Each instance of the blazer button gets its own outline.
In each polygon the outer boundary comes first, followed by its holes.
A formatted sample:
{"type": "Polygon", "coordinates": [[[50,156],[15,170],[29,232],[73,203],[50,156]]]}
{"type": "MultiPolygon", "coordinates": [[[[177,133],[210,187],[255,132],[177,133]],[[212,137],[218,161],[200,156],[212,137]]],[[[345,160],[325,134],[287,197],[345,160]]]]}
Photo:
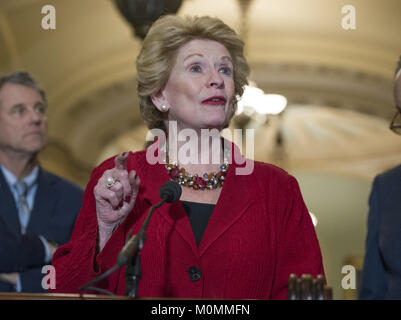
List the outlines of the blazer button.
{"type": "Polygon", "coordinates": [[[201,276],[201,271],[198,267],[194,266],[191,266],[188,271],[189,277],[191,281],[195,282],[199,280],[200,280],[201,276]]]}

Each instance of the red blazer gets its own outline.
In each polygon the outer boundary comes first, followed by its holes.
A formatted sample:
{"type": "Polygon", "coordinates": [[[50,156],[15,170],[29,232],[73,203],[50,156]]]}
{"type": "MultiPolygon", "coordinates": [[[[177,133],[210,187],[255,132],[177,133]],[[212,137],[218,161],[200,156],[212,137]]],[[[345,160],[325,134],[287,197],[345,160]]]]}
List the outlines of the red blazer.
{"type": "MultiPolygon", "coordinates": [[[[141,253],[142,278],[138,290],[138,297],[162,297],[236,299],[286,299],[288,278],[292,272],[300,276],[305,273],[315,275],[324,273],[320,249],[312,222],[295,178],[275,166],[255,161],[253,173],[249,175],[235,175],[236,163],[230,165],[223,189],[198,247],[185,211],[180,201],[172,204],[165,204],[154,212],[146,231],[146,241],[141,253]],[[201,277],[196,281],[190,277],[189,270],[194,266],[201,270],[201,277]]],[[[133,210],[113,234],[102,251],[96,257],[97,221],[93,188],[105,170],[114,167],[114,158],[109,159],[94,169],[85,191],[82,207],[69,242],[58,249],[52,261],[56,269],[56,289],[51,292],[66,293],[78,293],[78,288],[115,265],[117,256],[130,230],[137,234],[152,204],[160,202],[159,191],[161,185],[170,179],[163,164],[150,165],[146,160],[146,150],[130,154],[127,163],[127,170],[136,170],[141,180],[138,196],[133,210]],[[99,268],[96,272],[93,268],[95,258],[99,268]]],[[[125,266],[96,285],[120,295],[125,294],[125,266]]]]}

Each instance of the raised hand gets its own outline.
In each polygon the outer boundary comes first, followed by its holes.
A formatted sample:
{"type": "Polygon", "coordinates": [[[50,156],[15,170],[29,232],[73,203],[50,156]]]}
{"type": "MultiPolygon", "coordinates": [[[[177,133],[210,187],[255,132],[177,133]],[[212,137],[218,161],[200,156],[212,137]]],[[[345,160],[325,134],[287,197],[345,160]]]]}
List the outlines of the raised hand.
{"type": "Polygon", "coordinates": [[[112,233],[125,218],[129,213],[133,209],[138,192],[140,181],[134,170],[128,173],[126,166],[126,161],[128,157],[129,153],[124,153],[115,157],[115,167],[104,172],[94,189],[94,194],[96,202],[96,208],[99,230],[99,248],[101,251],[105,244],[110,237],[112,233]]]}

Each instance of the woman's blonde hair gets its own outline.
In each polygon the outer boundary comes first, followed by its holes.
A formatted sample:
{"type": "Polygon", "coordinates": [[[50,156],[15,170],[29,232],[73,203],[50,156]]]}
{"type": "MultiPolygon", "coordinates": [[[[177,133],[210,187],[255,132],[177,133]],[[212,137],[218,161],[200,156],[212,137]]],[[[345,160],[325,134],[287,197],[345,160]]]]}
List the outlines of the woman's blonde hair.
{"type": "Polygon", "coordinates": [[[212,40],[221,43],[227,49],[231,56],[234,69],[234,76],[235,96],[233,108],[230,118],[234,115],[237,103],[237,98],[241,96],[245,85],[248,84],[247,78],[249,73],[249,67],[243,53],[244,44],[233,29],[232,29],[219,19],[207,16],[197,17],[186,17],[184,18],[173,15],[166,15],[157,20],[152,26],[143,42],[143,46],[138,56],[136,64],[137,69],[138,91],[141,115],[149,129],[158,128],[166,130],[163,120],[163,113],[158,110],[154,105],[151,99],[151,95],[156,94],[162,91],[167,83],[178,49],[190,41],[196,39],[212,40]]]}

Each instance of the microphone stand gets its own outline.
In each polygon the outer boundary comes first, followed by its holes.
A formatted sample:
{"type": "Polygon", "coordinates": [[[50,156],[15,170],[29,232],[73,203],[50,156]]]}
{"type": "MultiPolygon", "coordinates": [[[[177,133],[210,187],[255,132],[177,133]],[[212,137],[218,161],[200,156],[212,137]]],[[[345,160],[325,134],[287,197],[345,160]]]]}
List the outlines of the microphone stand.
{"type": "Polygon", "coordinates": [[[143,247],[143,241],[141,241],[138,246],[138,250],[133,257],[130,258],[127,265],[125,273],[125,277],[126,285],[125,295],[131,297],[137,297],[138,288],[139,284],[139,280],[140,280],[142,275],[141,273],[140,258],[140,254],[139,256],[140,251],[143,247]]]}
{"type": "Polygon", "coordinates": [[[140,279],[141,279],[140,256],[140,251],[143,247],[144,243],[146,239],[146,235],[145,231],[152,215],[155,209],[156,209],[163,205],[166,201],[168,197],[163,197],[163,199],[157,204],[152,207],[149,212],[139,232],[131,237],[127,242],[132,242],[132,244],[128,255],[124,253],[124,251],[119,254],[117,259],[117,263],[120,267],[127,264],[127,267],[125,272],[126,288],[125,295],[131,297],[137,297],[137,293],[140,279]]]}

